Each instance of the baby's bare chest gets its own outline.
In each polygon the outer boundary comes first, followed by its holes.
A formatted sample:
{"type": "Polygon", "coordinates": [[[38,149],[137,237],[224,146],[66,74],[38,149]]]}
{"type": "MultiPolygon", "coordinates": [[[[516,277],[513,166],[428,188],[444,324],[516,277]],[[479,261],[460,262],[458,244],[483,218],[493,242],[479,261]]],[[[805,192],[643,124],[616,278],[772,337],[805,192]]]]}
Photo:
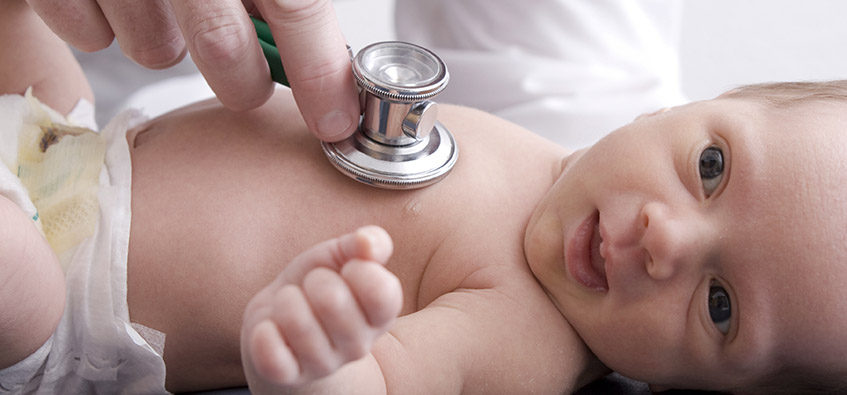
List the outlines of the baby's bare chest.
{"type": "Polygon", "coordinates": [[[384,227],[394,240],[394,255],[388,265],[401,281],[406,297],[406,313],[421,308],[439,296],[460,286],[467,276],[483,266],[522,258],[523,230],[535,204],[546,187],[542,167],[503,166],[502,159],[479,155],[480,147],[467,143],[453,172],[442,181],[427,188],[409,191],[388,191],[361,184],[340,174],[326,159],[318,143],[308,134],[242,127],[214,127],[191,118],[191,122],[162,125],[138,136],[132,150],[132,223],[128,270],[130,314],[144,311],[168,320],[181,320],[187,308],[210,320],[209,327],[237,323],[249,297],[275,278],[294,257],[315,244],[370,224],[384,227]]]}

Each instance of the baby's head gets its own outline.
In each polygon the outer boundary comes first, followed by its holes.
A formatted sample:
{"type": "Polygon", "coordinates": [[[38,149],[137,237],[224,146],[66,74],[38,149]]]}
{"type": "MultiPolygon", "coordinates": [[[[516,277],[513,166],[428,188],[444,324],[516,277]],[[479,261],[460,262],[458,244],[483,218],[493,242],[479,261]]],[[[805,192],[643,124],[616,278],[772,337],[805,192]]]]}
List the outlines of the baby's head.
{"type": "Polygon", "coordinates": [[[563,162],[563,173],[535,211],[528,228],[525,243],[530,266],[559,309],[602,362],[619,373],[661,387],[709,389],[736,392],[847,389],[847,245],[847,82],[756,85],[737,89],[712,100],[690,104],[639,119],[609,135],[592,147],[574,154],[563,162]]]}

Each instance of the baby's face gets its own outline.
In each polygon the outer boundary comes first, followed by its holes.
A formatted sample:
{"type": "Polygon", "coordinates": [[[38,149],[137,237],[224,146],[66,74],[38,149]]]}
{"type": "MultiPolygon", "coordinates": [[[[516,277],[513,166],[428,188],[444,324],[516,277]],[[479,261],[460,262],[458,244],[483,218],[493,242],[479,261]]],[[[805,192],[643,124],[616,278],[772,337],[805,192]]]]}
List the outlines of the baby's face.
{"type": "Polygon", "coordinates": [[[575,153],[565,161],[562,175],[535,211],[528,228],[525,243],[530,266],[554,302],[600,360],[617,372],[652,384],[686,388],[728,389],[746,386],[777,373],[795,368],[828,369],[844,367],[843,355],[847,355],[847,233],[847,153],[847,123],[844,104],[813,103],[777,110],[749,100],[721,98],[688,105],[641,119],[609,135],[589,149],[575,153]]]}

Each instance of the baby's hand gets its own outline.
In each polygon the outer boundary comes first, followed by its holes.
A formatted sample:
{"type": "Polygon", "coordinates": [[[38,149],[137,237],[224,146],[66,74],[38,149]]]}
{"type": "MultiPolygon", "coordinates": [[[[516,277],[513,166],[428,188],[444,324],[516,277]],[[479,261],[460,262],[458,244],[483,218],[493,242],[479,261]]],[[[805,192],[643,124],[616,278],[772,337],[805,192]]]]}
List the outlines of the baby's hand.
{"type": "Polygon", "coordinates": [[[353,233],[320,243],[295,258],[282,272],[277,279],[254,296],[246,309],[241,334],[241,352],[246,374],[251,385],[296,386],[329,375],[347,363],[359,359],[368,354],[374,341],[385,332],[402,309],[402,293],[399,280],[383,266],[392,253],[393,245],[387,231],[375,226],[361,228],[353,233]]]}

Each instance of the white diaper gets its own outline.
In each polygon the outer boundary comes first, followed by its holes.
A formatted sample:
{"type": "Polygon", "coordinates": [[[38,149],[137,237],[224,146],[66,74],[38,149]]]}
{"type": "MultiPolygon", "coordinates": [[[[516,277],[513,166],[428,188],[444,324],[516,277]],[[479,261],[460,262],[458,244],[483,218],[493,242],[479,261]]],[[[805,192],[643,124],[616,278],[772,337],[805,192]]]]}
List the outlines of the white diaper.
{"type": "MultiPolygon", "coordinates": [[[[58,255],[64,269],[67,288],[65,311],[54,334],[40,349],[19,363],[0,371],[0,393],[76,394],[89,393],[130,394],[147,394],[166,393],[164,388],[165,368],[161,353],[164,343],[164,334],[130,323],[126,295],[127,286],[126,271],[130,227],[131,163],[125,132],[145,119],[137,111],[126,111],[116,117],[99,133],[105,141],[105,152],[100,149],[104,164],[99,169],[99,184],[88,189],[95,192],[99,211],[95,209],[92,224],[84,239],[68,245],[54,240],[69,240],[62,237],[47,237],[54,249],[61,250],[58,255]]],[[[30,198],[31,194],[20,180],[18,141],[22,124],[33,116],[32,102],[19,95],[0,96],[0,157],[5,165],[0,165],[0,193],[17,204],[49,233],[51,219],[38,211],[30,198]]],[[[50,109],[45,112],[54,123],[68,123],[96,130],[92,104],[82,100],[66,120],[50,109]]],[[[67,162],[67,170],[86,166],[67,162]]]]}

